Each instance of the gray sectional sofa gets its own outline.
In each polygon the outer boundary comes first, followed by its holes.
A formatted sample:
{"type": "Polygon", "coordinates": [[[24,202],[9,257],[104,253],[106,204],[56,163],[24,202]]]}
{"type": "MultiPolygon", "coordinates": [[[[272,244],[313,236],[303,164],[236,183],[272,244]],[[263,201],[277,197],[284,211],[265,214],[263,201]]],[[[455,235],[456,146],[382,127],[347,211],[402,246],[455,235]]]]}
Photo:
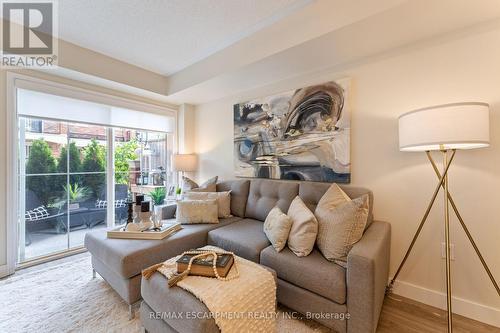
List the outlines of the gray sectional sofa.
{"type": "MultiPolygon", "coordinates": [[[[371,209],[373,202],[372,193],[367,189],[348,185],[340,187],[353,199],[367,193],[370,197],[369,225],[360,241],[354,245],[348,256],[347,269],[326,260],[316,248],[308,257],[297,257],[287,248],[278,253],[274,250],[263,231],[263,223],[269,211],[276,205],[286,212],[292,200],[298,195],[313,212],[319,200],[331,184],[327,183],[270,180],[264,179],[241,179],[217,183],[217,191],[231,190],[231,210],[233,217],[220,220],[219,224],[184,225],[182,230],[162,240],[142,240],[108,239],[102,230],[86,234],[85,245],[91,254],[93,267],[116,291],[130,305],[141,299],[141,270],[151,265],[161,262],[186,250],[210,244],[218,246],[245,258],[269,267],[276,272],[278,280],[277,298],[280,303],[301,313],[317,313],[315,320],[339,332],[375,332],[382,305],[388,277],[390,249],[390,224],[373,220],[371,209]],[[320,317],[320,313],[349,313],[349,320],[342,320],[320,317]]],[[[154,311],[169,311],[169,305],[159,298],[167,284],[158,283],[158,277],[143,283],[143,296],[148,305],[156,304],[154,311]]],[[[176,207],[167,207],[163,213],[165,218],[173,218],[176,207]]]]}

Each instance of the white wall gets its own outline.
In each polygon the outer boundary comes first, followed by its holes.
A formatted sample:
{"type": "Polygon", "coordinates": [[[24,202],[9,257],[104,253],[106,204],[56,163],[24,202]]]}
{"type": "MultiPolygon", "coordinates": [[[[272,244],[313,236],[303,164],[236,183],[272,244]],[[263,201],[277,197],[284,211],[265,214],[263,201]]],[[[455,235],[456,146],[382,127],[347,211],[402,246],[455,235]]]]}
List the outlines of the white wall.
{"type": "Polygon", "coordinates": [[[192,153],[195,151],[195,134],[193,130],[195,126],[195,106],[188,104],[183,104],[179,106],[178,115],[178,138],[179,140],[178,145],[178,149],[179,153],[185,153],[183,154],[192,153]]]}
{"type": "MultiPolygon", "coordinates": [[[[264,82],[262,87],[225,99],[196,106],[196,149],[200,156],[199,181],[215,175],[228,179],[233,178],[233,136],[232,105],[237,102],[315,83],[346,77],[352,78],[352,138],[351,143],[352,183],[373,189],[375,197],[375,218],[391,222],[392,229],[391,274],[393,274],[411,239],[436,185],[436,178],[424,154],[399,152],[397,118],[402,113],[416,108],[445,103],[464,101],[483,101],[491,104],[491,148],[459,152],[450,173],[450,189],[470,230],[497,280],[500,280],[500,259],[499,255],[500,219],[498,212],[500,197],[500,28],[455,37],[425,47],[402,50],[389,56],[340,70],[328,70],[276,83],[264,82]]],[[[456,311],[500,326],[500,300],[457,221],[452,219],[452,240],[455,245],[456,260],[452,263],[454,302],[456,311]]],[[[443,305],[444,296],[431,301],[430,296],[436,296],[435,291],[445,291],[444,261],[440,256],[440,245],[443,240],[442,211],[441,195],[400,277],[406,283],[399,288],[400,293],[414,297],[438,305],[443,305]]]]}

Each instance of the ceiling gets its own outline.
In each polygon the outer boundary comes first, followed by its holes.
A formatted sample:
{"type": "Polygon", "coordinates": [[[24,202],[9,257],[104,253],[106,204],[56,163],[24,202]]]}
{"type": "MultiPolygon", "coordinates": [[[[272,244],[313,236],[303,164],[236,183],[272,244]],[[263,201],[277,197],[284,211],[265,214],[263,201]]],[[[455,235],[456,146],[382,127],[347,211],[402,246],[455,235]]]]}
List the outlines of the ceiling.
{"type": "MultiPolygon", "coordinates": [[[[257,89],[282,81],[335,68],[337,72],[355,63],[366,62],[405,50],[412,46],[423,46],[441,42],[463,32],[488,27],[492,24],[500,27],[500,7],[497,0],[253,0],[65,0],[59,2],[60,38],[75,44],[160,74],[163,82],[161,92],[152,92],[148,87],[134,86],[135,92],[166,102],[177,104],[186,103],[199,104],[257,89]]],[[[93,78],[95,83],[115,89],[130,90],[130,83],[104,78],[93,78]]],[[[74,79],[81,77],[80,69],[63,68],[59,74],[74,79]]]]}
{"type": "Polygon", "coordinates": [[[310,0],[160,0],[59,0],[59,37],[64,40],[163,75],[172,74],[222,49],[310,3],[310,0]]]}

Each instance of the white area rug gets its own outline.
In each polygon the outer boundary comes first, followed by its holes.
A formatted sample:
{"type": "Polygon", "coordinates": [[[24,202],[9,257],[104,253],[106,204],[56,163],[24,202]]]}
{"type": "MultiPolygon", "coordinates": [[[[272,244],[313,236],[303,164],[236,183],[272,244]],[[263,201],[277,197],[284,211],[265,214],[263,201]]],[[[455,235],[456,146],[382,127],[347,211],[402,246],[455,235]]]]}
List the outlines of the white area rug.
{"type": "MultiPolygon", "coordinates": [[[[132,333],[142,332],[138,311],[134,320],[128,320],[128,306],[101,277],[92,280],[90,257],[88,256],[54,266],[50,266],[13,276],[0,281],[0,332],[48,332],[52,333],[67,332],[116,332],[132,333]]],[[[278,315],[278,333],[289,333],[330,332],[326,327],[310,321],[287,318],[278,315]]]]}

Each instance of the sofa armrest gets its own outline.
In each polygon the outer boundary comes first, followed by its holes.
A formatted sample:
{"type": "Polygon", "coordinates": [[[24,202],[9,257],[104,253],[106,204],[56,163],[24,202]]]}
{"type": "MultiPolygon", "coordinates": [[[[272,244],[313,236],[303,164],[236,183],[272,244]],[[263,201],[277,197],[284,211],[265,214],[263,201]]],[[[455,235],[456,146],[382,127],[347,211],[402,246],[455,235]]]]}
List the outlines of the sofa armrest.
{"type": "Polygon", "coordinates": [[[171,219],[175,218],[176,208],[177,210],[177,204],[173,203],[174,204],[169,204],[163,207],[162,210],[162,218],[163,220],[167,219],[171,219]]]}
{"type": "Polygon", "coordinates": [[[385,222],[374,221],[366,231],[360,241],[354,245],[347,257],[347,309],[350,315],[350,319],[347,323],[347,332],[366,333],[371,333],[376,331],[378,321],[383,303],[389,273],[391,230],[390,224],[385,222]]]}

